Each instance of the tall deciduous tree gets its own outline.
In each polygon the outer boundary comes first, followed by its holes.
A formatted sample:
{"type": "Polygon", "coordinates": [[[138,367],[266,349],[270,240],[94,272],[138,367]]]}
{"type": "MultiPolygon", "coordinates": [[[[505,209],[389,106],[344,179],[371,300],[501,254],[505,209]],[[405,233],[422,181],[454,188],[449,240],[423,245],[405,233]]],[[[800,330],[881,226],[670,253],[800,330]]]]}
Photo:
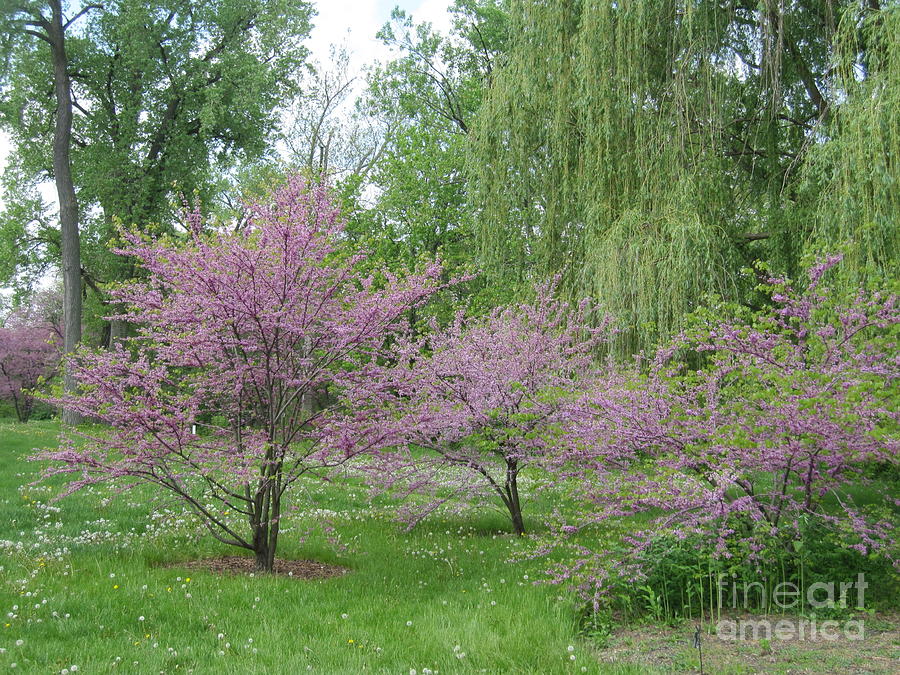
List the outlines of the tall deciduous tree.
{"type": "Polygon", "coordinates": [[[301,93],[289,112],[290,122],[284,132],[288,163],[299,170],[306,170],[333,183],[351,180],[357,183],[365,182],[378,161],[384,148],[385,123],[380,117],[361,114],[352,103],[359,76],[352,73],[349,52],[346,47],[332,45],[328,62],[313,62],[300,82],[301,93]]]}
{"type": "Polygon", "coordinates": [[[396,52],[396,58],[376,69],[370,77],[366,110],[387,120],[388,131],[385,151],[370,179],[378,190],[376,207],[361,227],[361,236],[377,233],[371,240],[386,259],[409,261],[441,249],[449,267],[466,264],[473,259],[470,245],[471,221],[467,206],[467,186],[464,172],[467,134],[499,60],[503,58],[507,38],[505,10],[499,0],[458,0],[451,5],[452,28],[449,35],[442,35],[427,24],[415,24],[408,15],[397,9],[378,37],[396,52]]]}
{"type": "Polygon", "coordinates": [[[309,392],[337,384],[354,386],[346,371],[379,355],[406,311],[426,300],[440,285],[441,267],[434,262],[418,275],[373,277],[361,271],[362,253],[339,249],[344,224],[325,190],[295,179],[274,196],[273,204],[257,203],[244,232],[202,234],[199,214],[189,216],[190,237],[183,245],[167,240],[149,241],[138,233],[126,235],[125,253],[135,257],[147,272],[147,279],[116,290],[115,298],[127,308],[124,318],[139,329],[126,348],[82,353],[71,363],[80,389],[65,399],[66,406],[109,425],[111,432],[41,455],[55,462],[48,474],[73,474],[70,491],[96,483],[125,478],[129,484],[150,483],[174,494],[195,512],[216,539],[254,552],[258,570],[273,570],[284,495],[306,472],[344,461],[349,454],[330,440],[329,409],[313,410],[303,401],[309,392]],[[227,517],[227,512],[241,514],[242,523],[227,517]]]}
{"type": "MultiPolygon", "coordinates": [[[[52,3],[45,18],[45,3],[5,3],[6,68],[0,81],[3,95],[0,119],[14,139],[16,172],[7,178],[27,182],[51,178],[64,187],[68,176],[61,162],[51,162],[53,131],[46,123],[55,109],[60,116],[61,132],[71,123],[71,187],[60,193],[61,216],[69,222],[76,189],[83,219],[81,256],[70,254],[76,239],[63,237],[71,288],[77,289],[83,281],[106,301],[105,283],[128,278],[134,266],[126,259],[109,255],[105,244],[114,236],[116,223],[136,224],[149,231],[167,230],[174,222],[173,200],[180,194],[208,196],[220,172],[245,158],[256,158],[270,149],[278,119],[277,109],[295,93],[294,71],[303,64],[307,50],[301,45],[309,31],[312,11],[308,2],[223,0],[204,2],[112,0],[99,3],[52,3]],[[47,72],[56,72],[61,106],[49,95],[47,72]]],[[[60,240],[53,232],[44,232],[45,256],[57,255],[60,240]]],[[[61,152],[64,138],[54,141],[61,152]]]]}
{"type": "Polygon", "coordinates": [[[864,280],[866,268],[890,269],[900,257],[900,192],[896,189],[900,176],[900,119],[893,112],[900,104],[900,10],[895,3],[884,3],[884,11],[872,11],[879,3],[870,2],[845,16],[837,32],[833,84],[830,90],[833,113],[827,142],[814,144],[802,172],[805,179],[800,192],[801,217],[807,214],[813,225],[813,240],[822,248],[836,241],[848,248],[842,272],[853,282],[864,280]]]}
{"type": "MultiPolygon", "coordinates": [[[[36,50],[32,39],[40,40],[49,50],[50,80],[52,96],[47,97],[55,114],[44,119],[54,119],[51,137],[49,163],[56,186],[60,221],[59,248],[64,290],[64,353],[72,353],[81,339],[82,299],[81,276],[81,261],[78,204],[72,175],[71,158],[73,111],[73,97],[67,39],[67,31],[85,12],[98,8],[98,5],[87,5],[67,20],[63,13],[62,0],[52,0],[47,3],[7,2],[3,8],[4,42],[11,43],[13,33],[19,33],[26,53],[33,58],[36,50]]],[[[63,409],[63,422],[71,424],[78,423],[78,418],[71,410],[63,409]]],[[[63,384],[68,392],[74,388],[74,381],[70,372],[66,371],[63,384]]],[[[47,79],[45,74],[43,78],[46,87],[47,79]]]]}

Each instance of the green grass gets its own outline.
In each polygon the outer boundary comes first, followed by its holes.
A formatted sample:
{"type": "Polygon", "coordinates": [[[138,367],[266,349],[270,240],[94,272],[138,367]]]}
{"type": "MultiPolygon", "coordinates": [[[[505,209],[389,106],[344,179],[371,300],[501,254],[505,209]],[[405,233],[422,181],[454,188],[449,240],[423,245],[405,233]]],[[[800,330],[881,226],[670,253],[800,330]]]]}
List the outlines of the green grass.
{"type": "Polygon", "coordinates": [[[93,489],[51,504],[59,483],[30,486],[41,467],[25,460],[33,448],[54,445],[58,428],[48,421],[23,425],[0,422],[0,649],[0,671],[16,663],[20,672],[57,673],[76,664],[80,673],[128,672],[289,673],[427,672],[548,673],[648,673],[647,667],[601,664],[592,643],[577,638],[575,601],[558,587],[534,584],[547,563],[515,557],[529,544],[508,535],[502,514],[473,514],[463,519],[432,519],[409,533],[391,520],[386,509],[370,508],[363,489],[350,484],[309,484],[281,537],[280,557],[305,557],[344,565],[351,570],[346,576],[313,582],[277,577],[228,577],[170,567],[178,561],[237,552],[202,536],[180,507],[143,488],[114,497],[107,489],[93,489]],[[322,534],[303,535],[325,516],[333,522],[345,548],[335,549],[322,534]]]}
{"type": "MultiPolygon", "coordinates": [[[[696,619],[663,620],[638,606],[626,624],[620,612],[592,634],[581,624],[576,600],[563,588],[536,583],[549,563],[527,557],[532,541],[509,535],[509,516],[498,510],[469,511],[459,516],[432,517],[409,533],[393,520],[391,504],[383,499],[372,504],[352,472],[333,483],[307,482],[283,527],[278,557],[312,559],[346,566],[350,571],[342,577],[314,581],[262,576],[221,576],[177,566],[185,561],[240,552],[206,537],[182,507],[145,486],[116,496],[109,488],[93,488],[53,503],[62,481],[33,484],[42,466],[25,460],[34,448],[54,446],[59,428],[52,422],[17,423],[0,420],[0,670],[57,674],[76,665],[79,673],[360,673],[604,673],[696,672],[698,663],[692,639],[696,619]],[[334,526],[339,542],[322,532],[323,521],[334,526]]],[[[707,632],[707,672],[851,672],[865,665],[874,673],[888,673],[899,655],[898,619],[889,602],[886,612],[865,616],[871,635],[864,643],[777,643],[773,655],[755,642],[723,643],[707,632]]],[[[698,552],[686,549],[667,559],[648,581],[657,592],[692,584],[698,552]]],[[[526,504],[526,526],[536,532],[552,498],[543,492],[526,504]]],[[[829,580],[847,565],[844,557],[817,552],[816,572],[829,580]]],[[[895,574],[873,569],[871,599],[894,597],[888,591],[895,574]]],[[[877,500],[883,489],[852,487],[860,501],[877,500]]],[[[620,521],[621,528],[644,523],[646,515],[620,521]]],[[[641,589],[623,587],[640,604],[641,589]]]]}

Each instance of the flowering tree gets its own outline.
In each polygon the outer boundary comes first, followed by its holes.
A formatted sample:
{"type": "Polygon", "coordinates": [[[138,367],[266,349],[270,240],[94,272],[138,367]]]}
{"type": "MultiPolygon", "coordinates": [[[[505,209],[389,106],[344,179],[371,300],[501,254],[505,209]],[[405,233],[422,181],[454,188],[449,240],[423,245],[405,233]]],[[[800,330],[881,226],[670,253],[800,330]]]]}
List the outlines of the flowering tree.
{"type": "Polygon", "coordinates": [[[19,422],[27,422],[33,410],[35,390],[43,380],[53,375],[60,360],[61,329],[58,312],[54,313],[52,303],[59,298],[50,292],[43,292],[38,295],[30,306],[16,309],[7,316],[0,330],[0,398],[11,399],[19,422]]]}
{"type": "Polygon", "coordinates": [[[273,570],[284,493],[305,473],[343,461],[347,457],[329,442],[332,409],[313,404],[313,393],[334,385],[353,385],[346,372],[379,354],[405,312],[426,300],[441,285],[439,264],[401,279],[386,273],[377,279],[360,271],[363,254],[350,254],[337,246],[344,225],[325,188],[294,179],[274,196],[272,204],[252,204],[248,228],[236,234],[202,234],[199,213],[188,216],[189,236],[187,242],[149,241],[129,233],[121,253],[133,256],[145,269],[147,278],[117,290],[115,300],[128,309],[120,318],[137,326],[137,335],[110,352],[81,352],[72,364],[80,390],[62,401],[69,408],[109,425],[110,432],[86,437],[83,447],[68,441],[58,450],[39,455],[54,462],[47,474],[73,474],[68,492],[103,481],[123,478],[126,484],[149,483],[174,493],[199,516],[216,539],[254,552],[258,570],[273,570]],[[239,527],[222,515],[229,510],[243,515],[247,524],[239,527]]]}
{"type": "MultiPolygon", "coordinates": [[[[656,354],[646,375],[618,372],[588,397],[570,463],[580,465],[576,491],[586,509],[582,526],[637,513],[653,514],[648,528],[625,536],[637,556],[662,533],[680,538],[697,533],[714,540],[717,555],[730,557],[739,543],[757,559],[768,545],[782,546],[799,538],[803,523],[817,522],[842,533],[841,540],[860,552],[889,551],[893,540],[890,520],[868,517],[843,487],[866,480],[865,469],[874,462],[899,463],[897,385],[900,374],[897,339],[900,316],[896,294],[860,291],[847,302],[822,285],[823,275],[841,259],[835,256],[812,268],[805,289],[794,289],[785,279],[769,279],[773,307],[758,313],[735,309],[701,311],[695,315],[693,327],[656,354]],[[702,368],[687,369],[684,356],[700,356],[702,368]],[[593,448],[587,462],[584,446],[593,448]],[[837,507],[825,506],[828,497],[837,507]]],[[[593,553],[583,548],[582,565],[593,553]]]]}
{"type": "Polygon", "coordinates": [[[516,535],[525,533],[518,479],[523,468],[548,456],[553,446],[553,429],[565,420],[568,403],[580,379],[592,368],[595,347],[609,335],[608,323],[590,329],[586,315],[592,309],[587,302],[575,308],[551,297],[552,286],[539,287],[535,303],[497,309],[483,319],[467,319],[459,312],[450,327],[440,331],[434,324],[430,335],[402,341],[395,350],[395,365],[371,369],[352,391],[352,404],[373,430],[366,443],[371,447],[378,445],[386,451],[376,454],[368,475],[384,487],[431,494],[435,498],[422,508],[412,508],[407,514],[412,524],[451,498],[497,499],[508,512],[516,535]]]}

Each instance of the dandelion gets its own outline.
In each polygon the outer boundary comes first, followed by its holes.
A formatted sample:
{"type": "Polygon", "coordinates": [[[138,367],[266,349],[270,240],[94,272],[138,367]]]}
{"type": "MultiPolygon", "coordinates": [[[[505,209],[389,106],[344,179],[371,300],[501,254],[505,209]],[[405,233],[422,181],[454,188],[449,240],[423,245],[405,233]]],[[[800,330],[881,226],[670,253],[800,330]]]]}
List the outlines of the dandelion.
{"type": "Polygon", "coordinates": [[[406,625],[409,627],[413,625],[413,622],[411,620],[406,622],[406,625]]]}
{"type": "Polygon", "coordinates": [[[145,619],[146,618],[142,615],[143,616],[139,616],[138,619],[139,622],[143,622],[145,619]]]}
{"type": "Polygon", "coordinates": [[[342,613],[341,616],[342,619],[346,620],[348,618],[348,614],[346,613],[342,613]]]}
{"type": "Polygon", "coordinates": [[[567,648],[567,650],[569,653],[573,653],[575,649],[573,645],[569,645],[567,648]]]}
{"type": "Polygon", "coordinates": [[[571,654],[569,658],[571,661],[575,661],[576,660],[576,656],[573,654],[571,654]]]}
{"type": "Polygon", "coordinates": [[[23,639],[20,639],[16,640],[15,644],[17,647],[21,647],[24,643],[24,641],[23,639]]]}

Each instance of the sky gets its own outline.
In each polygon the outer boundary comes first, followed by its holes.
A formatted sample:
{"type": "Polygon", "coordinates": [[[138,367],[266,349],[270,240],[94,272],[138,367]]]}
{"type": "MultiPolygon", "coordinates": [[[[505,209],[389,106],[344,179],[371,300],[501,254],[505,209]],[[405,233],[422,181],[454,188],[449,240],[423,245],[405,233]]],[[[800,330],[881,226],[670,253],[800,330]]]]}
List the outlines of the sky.
{"type": "MultiPolygon", "coordinates": [[[[313,0],[318,13],[314,20],[314,28],[307,43],[312,53],[312,59],[326,62],[329,56],[329,49],[332,44],[346,44],[351,54],[351,64],[354,69],[390,58],[390,51],[375,38],[375,34],[388,19],[394,6],[398,6],[410,13],[416,22],[429,21],[440,31],[445,32],[449,29],[449,21],[446,9],[451,0],[313,0]]],[[[9,137],[0,130],[0,173],[6,165],[6,158],[9,151],[9,137]]],[[[50,199],[55,195],[51,185],[44,192],[45,198],[50,199]]],[[[0,209],[3,204],[0,194],[0,209]]]]}

